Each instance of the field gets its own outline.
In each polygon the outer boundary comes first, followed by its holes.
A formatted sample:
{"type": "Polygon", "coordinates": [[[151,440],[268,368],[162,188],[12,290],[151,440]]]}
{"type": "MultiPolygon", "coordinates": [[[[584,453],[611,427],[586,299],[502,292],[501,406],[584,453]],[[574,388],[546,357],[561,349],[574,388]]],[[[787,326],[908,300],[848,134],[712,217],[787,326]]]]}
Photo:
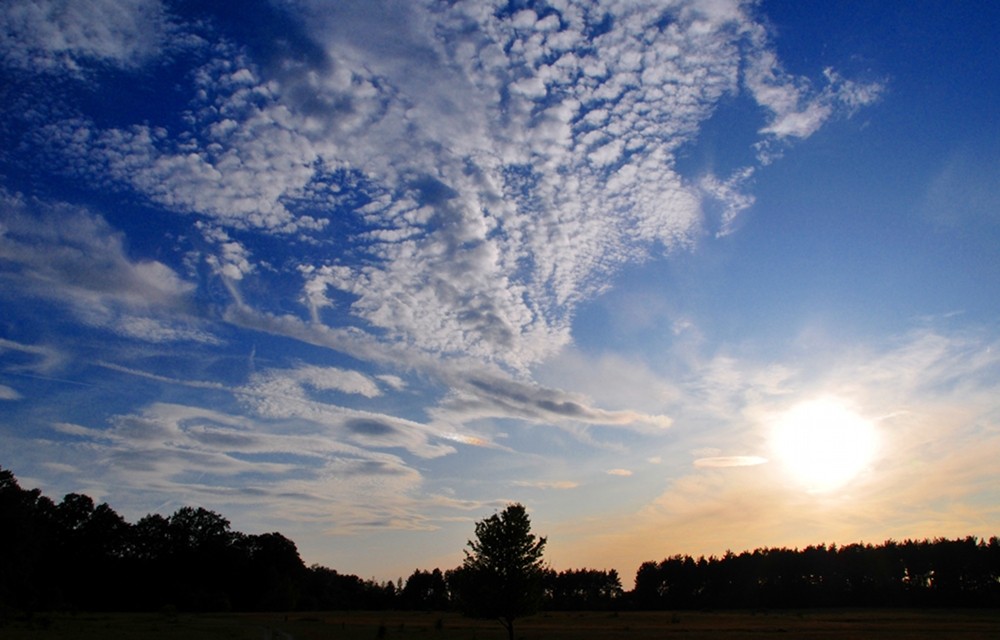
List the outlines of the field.
{"type": "MultiPolygon", "coordinates": [[[[517,622],[516,637],[528,640],[638,640],[672,638],[680,640],[743,640],[781,637],[808,640],[934,639],[967,640],[1000,638],[1000,610],[818,610],[756,613],[742,612],[585,612],[545,613],[517,622]]],[[[387,612],[327,612],[279,614],[38,614],[31,618],[8,618],[0,623],[0,636],[6,640],[38,639],[123,640],[128,639],[175,640],[372,640],[383,639],[434,640],[506,640],[506,633],[498,622],[469,619],[450,613],[387,612]]]]}

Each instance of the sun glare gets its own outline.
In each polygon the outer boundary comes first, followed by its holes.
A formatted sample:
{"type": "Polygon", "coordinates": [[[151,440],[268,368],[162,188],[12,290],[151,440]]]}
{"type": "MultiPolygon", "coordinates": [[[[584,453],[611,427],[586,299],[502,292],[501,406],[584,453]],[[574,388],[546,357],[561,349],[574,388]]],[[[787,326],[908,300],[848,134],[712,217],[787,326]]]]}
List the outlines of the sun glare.
{"type": "Polygon", "coordinates": [[[865,419],[834,398],[821,398],[796,405],[779,417],[773,426],[772,447],[777,457],[795,480],[814,492],[828,492],[841,488],[857,476],[870,462],[875,452],[876,432],[871,422],[865,419]]]}

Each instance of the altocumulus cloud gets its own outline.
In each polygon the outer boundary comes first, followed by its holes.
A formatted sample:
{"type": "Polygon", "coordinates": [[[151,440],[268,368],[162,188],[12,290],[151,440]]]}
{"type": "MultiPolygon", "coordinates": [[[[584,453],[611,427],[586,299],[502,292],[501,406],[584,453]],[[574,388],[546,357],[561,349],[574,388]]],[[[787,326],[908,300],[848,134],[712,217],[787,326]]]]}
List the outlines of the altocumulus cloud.
{"type": "MultiPolygon", "coordinates": [[[[773,161],[787,144],[877,99],[881,87],[854,83],[829,70],[819,87],[784,70],[752,5],[740,2],[554,2],[512,12],[507,2],[355,1],[250,2],[235,16],[213,4],[185,17],[178,5],[146,0],[61,3],[14,1],[0,8],[0,64],[21,90],[0,108],[19,172],[52,177],[92,194],[95,206],[70,204],[0,187],[0,294],[59,312],[116,348],[79,366],[190,392],[183,400],[153,393],[110,411],[103,429],[67,417],[49,426],[50,445],[101,463],[104,486],[251,508],[268,499],[281,516],[342,532],[374,527],[429,529],[427,513],[480,506],[451,496],[444,482],[430,486],[422,471],[466,445],[501,450],[494,424],[505,421],[557,427],[558,437],[600,427],[656,435],[672,424],[668,416],[625,408],[605,410],[589,396],[540,385],[533,377],[537,366],[570,345],[573,316],[626,266],[690,247],[706,232],[724,233],[754,199],[744,190],[758,167],[773,161]],[[675,160],[723,100],[746,93],[762,109],[756,160],[726,175],[681,176],[675,160]],[[314,345],[313,361],[257,359],[248,334],[292,350],[314,345]],[[426,404],[413,411],[399,399],[423,391],[426,404]]],[[[13,341],[0,340],[0,348],[52,369],[80,353],[13,341]]],[[[572,490],[576,479],[522,485],[572,490]]],[[[16,401],[20,391],[0,386],[0,397],[16,401]]]]}
{"type": "Polygon", "coordinates": [[[876,99],[878,86],[853,84],[830,71],[827,86],[818,88],[785,72],[770,47],[766,31],[740,2],[680,3],[666,9],[659,3],[554,3],[548,10],[510,12],[504,3],[303,3],[305,27],[283,57],[257,56],[200,24],[181,24],[153,2],[131,2],[116,12],[123,24],[111,26],[104,51],[81,37],[43,38],[42,28],[67,30],[58,11],[6,11],[8,23],[19,19],[5,49],[11,57],[19,41],[30,41],[36,57],[73,59],[80,66],[95,58],[126,66],[154,54],[129,50],[130,42],[156,47],[167,25],[198,49],[192,92],[182,120],[161,125],[102,126],[82,112],[39,128],[47,147],[168,209],[212,220],[200,228],[218,252],[204,258],[232,280],[254,269],[241,245],[223,239],[219,227],[270,235],[296,234],[329,244],[328,225],[338,216],[353,216],[356,231],[297,267],[303,279],[301,297],[316,322],[347,293],[352,314],[381,336],[434,354],[467,355],[522,371],[568,344],[575,306],[602,288],[617,269],[659,247],[669,250],[690,245],[706,224],[700,209],[704,198],[724,199],[730,219],[752,201],[737,188],[751,167],[730,178],[688,183],[673,169],[676,150],[693,139],[720,99],[746,89],[772,116],[761,130],[762,145],[810,135],[826,120],[876,99]]]}
{"type": "Polygon", "coordinates": [[[0,58],[5,64],[33,71],[42,70],[82,73],[89,63],[109,63],[117,67],[136,68],[160,55],[172,30],[166,11],[159,0],[86,0],[69,3],[56,0],[11,0],[0,14],[0,58]]]}

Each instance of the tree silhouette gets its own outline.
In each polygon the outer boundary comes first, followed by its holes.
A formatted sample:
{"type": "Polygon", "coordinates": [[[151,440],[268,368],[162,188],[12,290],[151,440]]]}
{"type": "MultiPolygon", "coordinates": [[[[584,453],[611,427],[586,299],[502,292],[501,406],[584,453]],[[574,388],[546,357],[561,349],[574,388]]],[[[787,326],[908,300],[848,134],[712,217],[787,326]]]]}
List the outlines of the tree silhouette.
{"type": "Polygon", "coordinates": [[[407,580],[400,594],[400,604],[402,608],[412,610],[439,611],[448,607],[448,598],[447,587],[444,576],[439,568],[430,572],[417,569],[407,580]]]}
{"type": "Polygon", "coordinates": [[[545,598],[543,605],[545,609],[562,610],[605,610],[617,607],[624,593],[617,571],[613,569],[608,571],[587,569],[567,570],[557,573],[553,569],[545,572],[545,598]]]}
{"type": "Polygon", "coordinates": [[[516,504],[476,524],[476,536],[462,566],[445,574],[416,570],[403,587],[343,574],[316,564],[306,569],[293,542],[277,532],[251,535],[232,530],[226,517],[203,508],[183,507],[170,516],[148,514],[131,525],[107,504],[97,504],[85,494],[69,493],[57,504],[36,489],[22,489],[11,471],[0,468],[0,627],[7,612],[65,609],[155,611],[169,604],[182,610],[383,610],[397,607],[428,610],[455,606],[471,616],[498,618],[513,638],[513,621],[542,607],[561,610],[846,607],[1000,607],[1000,537],[890,541],[881,544],[812,545],[803,549],[762,548],[710,558],[678,555],[640,565],[632,592],[623,592],[617,572],[582,569],[556,572],[542,565],[542,553],[546,540],[533,536],[525,508],[516,504]]]}
{"type": "Polygon", "coordinates": [[[48,551],[64,578],[59,583],[61,587],[60,598],[69,603],[91,609],[99,608],[110,599],[117,599],[120,591],[124,588],[122,579],[128,526],[124,519],[104,502],[95,508],[93,500],[88,496],[71,492],[54,508],[54,516],[56,539],[48,551]]]}
{"type": "Polygon", "coordinates": [[[986,540],[970,536],[963,539],[908,540],[901,542],[890,540],[879,546],[858,543],[841,546],[820,544],[803,549],[766,548],[707,559],[676,555],[659,562],[645,562],[639,568],[631,598],[636,607],[647,609],[709,608],[795,608],[828,606],[855,607],[1000,606],[1000,541],[996,536],[986,540]]]}
{"type": "Polygon", "coordinates": [[[531,534],[531,523],[524,506],[510,503],[502,512],[475,523],[475,540],[469,540],[462,566],[449,574],[449,585],[460,609],[468,616],[483,618],[497,618],[506,629],[510,640],[514,639],[514,620],[537,612],[541,603],[545,570],[542,555],[547,540],[531,534]]]}
{"type": "Polygon", "coordinates": [[[246,592],[245,599],[253,609],[274,610],[286,610],[295,609],[300,597],[307,570],[300,557],[295,543],[277,532],[263,534],[242,536],[240,545],[244,576],[242,591],[246,592]]]}

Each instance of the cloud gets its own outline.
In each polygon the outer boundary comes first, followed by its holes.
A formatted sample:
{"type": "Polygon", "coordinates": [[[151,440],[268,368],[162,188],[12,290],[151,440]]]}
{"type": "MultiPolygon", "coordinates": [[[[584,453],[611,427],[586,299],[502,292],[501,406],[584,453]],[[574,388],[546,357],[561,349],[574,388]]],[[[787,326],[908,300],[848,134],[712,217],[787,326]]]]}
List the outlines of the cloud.
{"type": "Polygon", "coordinates": [[[569,490],[579,487],[579,483],[572,481],[567,481],[514,481],[514,486],[540,489],[545,490],[569,490]]]}
{"type": "MultiPolygon", "coordinates": [[[[136,70],[158,58],[172,61],[171,103],[94,113],[31,88],[39,107],[16,119],[27,131],[16,139],[46,172],[173,219],[185,272],[161,257],[138,259],[116,228],[117,215],[1,192],[0,295],[64,308],[87,326],[148,343],[125,362],[100,361],[99,367],[155,384],[184,386],[185,402],[146,402],[118,411],[103,429],[62,420],[53,427],[66,470],[92,460],[106,486],[157,500],[239,505],[245,514],[265,503],[274,515],[339,533],[377,528],[430,529],[432,512],[479,505],[435,494],[421,473],[465,447],[490,448],[503,468],[540,463],[520,451],[554,441],[572,450],[599,444],[627,453],[626,441],[646,444],[638,458],[589,463],[590,477],[625,476],[653,462],[661,475],[690,465],[672,463],[665,444],[715,422],[724,425],[719,450],[756,452],[752,438],[730,437],[759,414],[788,399],[805,375],[788,367],[763,368],[727,353],[681,358],[682,375],[668,376],[611,356],[592,362],[573,351],[572,325],[580,306],[607,289],[625,266],[691,247],[707,233],[727,234],[754,200],[748,191],[756,167],[694,177],[680,174],[678,157],[723,100],[745,90],[764,109],[759,164],[771,162],[784,144],[878,99],[879,85],[854,83],[829,70],[822,85],[784,71],[751,5],[739,2],[561,2],[557,8],[509,12],[487,3],[323,2],[308,0],[240,19],[254,34],[243,47],[214,26],[213,6],[185,25],[154,2],[128,2],[115,14],[107,3],[77,3],[60,14],[53,3],[9,2],[3,11],[2,65],[43,75],[94,80],[93,96],[110,89],[93,70],[105,69],[149,89],[136,70]],[[247,376],[222,384],[199,372],[183,377],[152,369],[157,344],[189,342],[223,347],[220,334],[243,340],[250,333],[287,338],[335,352],[310,362],[252,360],[247,376]],[[186,56],[173,56],[172,38],[202,42],[186,56]],[[406,404],[419,394],[434,398],[418,411],[406,404]],[[507,421],[539,428],[503,434],[507,421]],[[623,439],[612,444],[595,442],[597,433],[623,439]]],[[[693,473],[752,474],[767,467],[712,469],[752,459],[711,454],[697,461],[693,473]]],[[[528,480],[514,486],[571,490],[574,480],[528,480]]],[[[18,352],[41,368],[52,355],[40,348],[18,352]]],[[[645,308],[642,323],[659,320],[645,308]]]]}
{"type": "Polygon", "coordinates": [[[325,431],[339,440],[368,449],[383,449],[402,448],[417,456],[431,458],[454,453],[454,447],[439,441],[456,441],[453,434],[431,426],[381,413],[352,409],[321,399],[320,393],[330,390],[372,398],[382,393],[373,381],[360,373],[333,368],[303,366],[292,370],[271,370],[253,375],[249,383],[235,390],[246,406],[259,416],[272,420],[297,420],[315,430],[325,431]]]}
{"type": "MultiPolygon", "coordinates": [[[[438,8],[367,1],[309,2],[296,4],[301,16],[274,15],[287,30],[285,47],[239,47],[203,26],[182,26],[217,40],[202,48],[204,63],[191,74],[190,99],[181,119],[157,124],[155,115],[128,125],[104,127],[82,113],[38,130],[33,139],[68,163],[67,171],[90,171],[96,179],[130,190],[171,211],[203,218],[198,225],[215,252],[205,260],[239,297],[235,284],[257,270],[249,246],[230,233],[294,236],[325,249],[287,262],[302,277],[299,299],[313,324],[321,324],[333,308],[372,338],[436,356],[473,357],[523,374],[570,344],[572,321],[578,305],[604,289],[622,266],[692,245],[708,225],[725,234],[753,199],[742,190],[753,170],[747,167],[726,178],[687,179],[676,172],[676,150],[693,141],[721,98],[745,89],[774,116],[762,130],[762,144],[808,136],[836,113],[848,113],[877,99],[880,87],[852,82],[828,69],[822,91],[783,70],[766,33],[747,6],[734,2],[682,2],[667,8],[648,3],[564,4],[548,16],[526,9],[513,14],[460,3],[438,8]],[[704,216],[705,203],[722,203],[718,222],[704,216]]],[[[264,42],[271,36],[265,24],[251,21],[264,42]]]]}
{"type": "Polygon", "coordinates": [[[611,469],[606,472],[609,475],[617,476],[622,477],[629,477],[633,475],[632,471],[627,469],[618,468],[614,469],[611,469]]]}
{"type": "Polygon", "coordinates": [[[31,345],[0,338],[0,353],[7,351],[14,351],[26,354],[32,358],[32,362],[16,365],[8,365],[8,370],[17,371],[32,371],[36,373],[47,374],[62,367],[68,361],[68,355],[55,347],[39,345],[31,345]]]}
{"type": "Polygon", "coordinates": [[[59,203],[49,203],[0,190],[0,257],[5,262],[0,274],[10,290],[25,295],[67,305],[85,324],[113,331],[119,335],[151,342],[193,341],[210,343],[217,341],[192,318],[190,298],[195,284],[183,280],[169,266],[155,260],[135,261],[126,256],[122,235],[111,228],[103,218],[83,209],[59,203]]]}
{"type": "Polygon", "coordinates": [[[783,145],[789,140],[809,138],[831,118],[852,116],[861,108],[878,102],[886,91],[885,81],[860,82],[847,79],[830,67],[823,70],[824,87],[816,89],[808,79],[787,73],[769,43],[770,37],[763,25],[747,25],[748,39],[753,45],[747,54],[747,62],[742,77],[742,83],[760,106],[764,107],[770,114],[769,122],[758,131],[763,137],[754,145],[760,165],[768,165],[781,157],[783,145]]]}
{"type": "Polygon", "coordinates": [[[119,68],[134,69],[160,54],[172,31],[169,16],[159,0],[80,0],[72,2],[61,2],[57,0],[9,0],[0,9],[0,61],[6,65],[30,71],[46,70],[80,72],[91,65],[109,64],[119,68]]]}
{"type": "Polygon", "coordinates": [[[466,371],[463,375],[447,376],[450,392],[429,412],[436,420],[451,424],[462,424],[489,417],[512,418],[564,427],[582,425],[624,428],[640,432],[657,433],[669,427],[673,421],[667,416],[627,410],[607,410],[594,406],[591,400],[581,395],[517,380],[503,375],[466,371]]]}
{"type": "MultiPolygon", "coordinates": [[[[568,348],[537,369],[536,378],[540,383],[561,384],[591,398],[595,405],[611,407],[626,407],[652,415],[670,414],[669,408],[684,391],[679,388],[676,381],[665,377],[652,370],[648,363],[615,353],[588,354],[577,348],[568,348]]],[[[640,324],[644,327],[663,326],[663,317],[634,317],[631,303],[620,303],[614,301],[616,313],[626,316],[624,323],[629,328],[623,329],[613,325],[610,329],[617,332],[638,330],[632,328],[634,324],[640,324]]],[[[640,294],[634,302],[638,315],[648,312],[652,302],[640,294]]]]}
{"type": "Polygon", "coordinates": [[[378,343],[365,334],[351,329],[333,329],[321,324],[311,324],[294,317],[263,314],[242,305],[233,305],[226,313],[227,320],[235,324],[279,335],[291,336],[309,343],[338,350],[369,362],[417,369],[428,375],[448,390],[444,397],[426,412],[443,433],[460,433],[459,441],[478,442],[483,435],[465,433],[465,425],[487,418],[514,418],[558,426],[589,425],[611,427],[618,426],[636,431],[659,432],[671,425],[670,416],[627,410],[613,411],[595,407],[589,399],[581,395],[547,387],[516,378],[496,367],[487,367],[471,358],[435,360],[417,352],[402,350],[395,346],[378,343]]]}
{"type": "Polygon", "coordinates": [[[745,192],[744,187],[753,175],[755,170],[751,167],[746,167],[737,171],[725,181],[711,174],[701,177],[700,186],[703,191],[722,205],[721,223],[717,235],[722,236],[727,235],[733,231],[734,223],[741,212],[750,208],[754,204],[755,198],[745,192]]]}
{"type": "Polygon", "coordinates": [[[737,188],[750,172],[693,187],[673,171],[673,151],[693,139],[721,96],[738,91],[743,31],[758,33],[745,56],[760,63],[752,94],[777,114],[767,135],[804,137],[823,122],[828,105],[841,100],[855,106],[869,101],[870,94],[831,75],[829,97],[815,99],[802,80],[781,72],[763,31],[735,4],[685,3],[669,11],[669,27],[663,27],[663,9],[642,4],[614,5],[599,9],[568,3],[555,15],[532,23],[529,9],[510,16],[457,5],[429,16],[410,6],[405,23],[361,18],[359,4],[347,2],[330,11],[317,9],[308,23],[343,80],[316,88],[345,95],[356,113],[377,114],[349,131],[365,134],[337,152],[381,189],[364,210],[367,221],[377,229],[364,249],[377,260],[360,267],[343,264],[315,264],[306,285],[312,311],[331,304],[324,292],[335,290],[356,296],[350,311],[397,339],[443,354],[464,353],[519,368],[542,361],[569,343],[569,324],[577,303],[600,290],[623,264],[643,258],[654,245],[675,249],[689,245],[700,231],[703,194],[724,202],[723,231],[753,202],[737,188]],[[392,47],[373,46],[391,28],[392,47]],[[430,166],[436,195],[424,188],[430,166]],[[596,23],[613,25],[594,36],[596,23]],[[809,122],[792,123],[800,111],[809,122]]]}
{"type": "Polygon", "coordinates": [[[4,385],[0,385],[0,400],[5,400],[10,401],[19,400],[23,398],[21,394],[14,389],[8,386],[4,385]]]}
{"type": "Polygon", "coordinates": [[[693,464],[697,468],[717,468],[740,467],[761,465],[767,463],[768,459],[758,456],[747,456],[717,456],[700,458],[696,459],[693,464]]]}
{"type": "Polygon", "coordinates": [[[205,256],[205,260],[215,274],[232,281],[239,281],[256,270],[256,266],[250,260],[252,255],[241,243],[233,239],[225,230],[210,225],[196,224],[197,228],[201,229],[204,239],[218,247],[218,253],[205,256]]]}
{"type": "Polygon", "coordinates": [[[311,522],[341,533],[375,527],[404,528],[427,528],[418,503],[411,494],[421,483],[420,474],[394,455],[362,449],[317,430],[290,432],[285,422],[250,418],[187,405],[155,403],[138,412],[113,417],[109,429],[96,429],[68,423],[57,423],[52,427],[71,441],[50,443],[55,449],[85,449],[104,473],[97,476],[109,486],[147,496],[146,503],[165,499],[227,504],[243,508],[258,507],[263,501],[278,507],[272,508],[268,518],[311,522]]]}
{"type": "Polygon", "coordinates": [[[455,448],[442,442],[452,442],[475,446],[492,446],[489,442],[478,437],[458,431],[451,427],[444,429],[382,413],[351,408],[337,403],[338,397],[329,398],[327,391],[372,398],[381,395],[381,391],[371,379],[361,373],[338,368],[303,365],[293,369],[270,369],[252,374],[246,385],[228,386],[218,382],[172,378],[105,362],[97,362],[104,368],[164,383],[233,394],[257,418],[267,421],[282,421],[300,431],[325,434],[357,451],[372,449],[403,449],[418,457],[431,458],[454,453],[455,448]]]}
{"type": "Polygon", "coordinates": [[[305,397],[306,388],[318,391],[337,391],[348,394],[356,394],[369,398],[381,395],[380,387],[368,377],[358,372],[334,367],[321,367],[309,365],[302,365],[293,369],[271,369],[254,375],[251,381],[244,389],[247,393],[264,395],[281,394],[296,398],[305,397]]]}
{"type": "Polygon", "coordinates": [[[404,390],[407,386],[405,380],[404,380],[398,376],[391,374],[380,374],[375,377],[393,390],[398,391],[404,390]]]}
{"type": "Polygon", "coordinates": [[[863,83],[847,80],[831,68],[824,69],[824,78],[828,84],[820,91],[815,91],[807,80],[787,74],[773,51],[768,50],[764,41],[767,37],[761,27],[751,29],[752,38],[759,41],[758,46],[750,56],[750,62],[745,71],[744,82],[757,102],[771,112],[771,121],[760,131],[778,139],[793,138],[807,138],[817,131],[828,119],[838,114],[851,115],[861,107],[870,105],[879,100],[884,92],[884,84],[877,82],[863,83]]]}
{"type": "Polygon", "coordinates": [[[88,121],[58,133],[69,151],[103,162],[109,178],[127,185],[164,207],[183,213],[198,213],[230,227],[287,233],[322,229],[328,221],[290,212],[285,201],[300,195],[313,177],[319,157],[303,117],[292,113],[274,96],[275,86],[258,78],[253,64],[236,52],[222,52],[229,56],[214,60],[196,76],[195,90],[203,97],[191,106],[192,130],[180,132],[138,124],[125,129],[96,130],[88,121]],[[73,149],[75,139],[89,139],[86,147],[73,149]]]}

